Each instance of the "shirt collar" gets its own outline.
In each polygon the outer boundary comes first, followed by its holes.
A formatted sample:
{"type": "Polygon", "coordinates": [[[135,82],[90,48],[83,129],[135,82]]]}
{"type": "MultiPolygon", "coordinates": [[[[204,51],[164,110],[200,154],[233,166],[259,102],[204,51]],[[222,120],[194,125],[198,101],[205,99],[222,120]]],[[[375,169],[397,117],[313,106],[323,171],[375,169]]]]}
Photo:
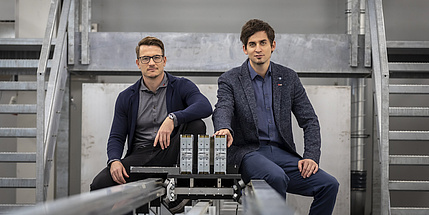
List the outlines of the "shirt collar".
{"type": "MultiPolygon", "coordinates": [[[[258,75],[254,69],[252,67],[250,63],[250,61],[248,61],[248,67],[250,74],[252,80],[254,80],[257,75],[258,77],[258,75]]],[[[270,64],[266,74],[269,76],[271,75],[271,64],[270,64]]]]}
{"type": "MultiPolygon", "coordinates": [[[[166,74],[165,73],[164,71],[164,75],[163,79],[157,89],[157,90],[161,88],[167,87],[168,83],[168,79],[166,74]]],[[[146,86],[144,83],[143,78],[141,80],[141,85],[140,90],[143,91],[150,91],[146,86]]]]}

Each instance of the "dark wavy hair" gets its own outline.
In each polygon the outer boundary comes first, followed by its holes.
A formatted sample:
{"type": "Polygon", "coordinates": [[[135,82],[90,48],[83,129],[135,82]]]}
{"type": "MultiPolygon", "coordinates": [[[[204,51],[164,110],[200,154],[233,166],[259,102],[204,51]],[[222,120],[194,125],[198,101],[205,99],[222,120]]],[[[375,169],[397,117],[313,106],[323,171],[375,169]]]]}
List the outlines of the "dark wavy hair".
{"type": "Polygon", "coordinates": [[[273,45],[273,42],[275,38],[275,33],[273,28],[267,23],[261,20],[257,19],[251,19],[243,25],[241,32],[240,39],[243,44],[247,50],[247,44],[249,37],[250,37],[254,34],[260,31],[264,31],[267,35],[271,45],[273,45]]]}

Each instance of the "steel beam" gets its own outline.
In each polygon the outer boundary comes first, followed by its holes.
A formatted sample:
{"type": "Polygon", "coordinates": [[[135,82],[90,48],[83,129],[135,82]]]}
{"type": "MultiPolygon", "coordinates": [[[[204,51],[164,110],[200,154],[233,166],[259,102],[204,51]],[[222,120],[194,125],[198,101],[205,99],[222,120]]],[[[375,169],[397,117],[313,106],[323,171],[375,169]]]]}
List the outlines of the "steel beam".
{"type": "MultiPolygon", "coordinates": [[[[239,39],[239,34],[227,33],[187,33],[135,32],[91,32],[89,36],[91,63],[87,65],[77,62],[69,67],[70,71],[82,73],[121,75],[139,75],[139,71],[132,59],[137,59],[134,50],[139,40],[147,36],[154,36],[160,38],[165,44],[168,62],[165,67],[166,71],[178,74],[216,76],[238,66],[248,58],[242,51],[242,45],[239,39]]],[[[349,76],[366,77],[371,75],[369,68],[364,67],[363,57],[359,57],[358,67],[352,69],[349,64],[350,52],[350,36],[345,34],[276,34],[276,49],[272,55],[272,61],[294,69],[301,76],[332,76],[351,77],[349,76]]],[[[80,43],[82,35],[78,33],[75,36],[75,45],[80,43]]],[[[79,57],[80,49],[75,54],[75,60],[79,57]]]]}

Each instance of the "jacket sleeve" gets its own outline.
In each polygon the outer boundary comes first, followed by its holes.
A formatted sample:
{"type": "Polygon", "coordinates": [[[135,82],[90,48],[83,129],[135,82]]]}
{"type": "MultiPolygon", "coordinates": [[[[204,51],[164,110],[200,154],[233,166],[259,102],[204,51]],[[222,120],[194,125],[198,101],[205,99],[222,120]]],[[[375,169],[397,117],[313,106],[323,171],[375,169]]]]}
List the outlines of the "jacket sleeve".
{"type": "Polygon", "coordinates": [[[123,152],[126,139],[128,131],[128,120],[129,116],[128,113],[127,102],[123,93],[120,93],[116,101],[115,107],[114,116],[109,137],[107,145],[107,151],[108,159],[107,164],[112,160],[117,160],[121,159],[123,152]]]}
{"type": "Polygon", "coordinates": [[[318,163],[319,163],[320,157],[321,151],[320,153],[321,143],[320,128],[318,118],[305,91],[305,90],[299,79],[295,73],[294,82],[294,92],[292,96],[292,111],[296,118],[299,126],[303,129],[304,133],[304,150],[303,159],[311,159],[318,163]]]}
{"type": "Polygon", "coordinates": [[[185,104],[185,108],[181,110],[177,110],[173,112],[176,116],[179,124],[186,123],[194,120],[201,119],[208,117],[212,114],[212,107],[208,99],[202,94],[198,88],[194,83],[187,79],[182,79],[180,84],[177,86],[179,89],[179,93],[182,100],[185,104]]]}
{"type": "Polygon", "coordinates": [[[233,132],[231,123],[234,115],[234,97],[233,90],[227,80],[229,80],[223,75],[218,78],[218,83],[217,102],[215,106],[215,110],[212,118],[215,132],[221,129],[229,129],[232,135],[234,135],[233,132]]]}

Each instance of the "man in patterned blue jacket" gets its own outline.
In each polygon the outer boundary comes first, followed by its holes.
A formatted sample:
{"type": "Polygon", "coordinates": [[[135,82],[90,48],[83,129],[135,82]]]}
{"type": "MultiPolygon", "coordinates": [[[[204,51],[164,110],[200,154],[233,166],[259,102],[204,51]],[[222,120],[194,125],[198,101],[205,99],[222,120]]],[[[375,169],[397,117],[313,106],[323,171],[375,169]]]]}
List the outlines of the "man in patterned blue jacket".
{"type": "Polygon", "coordinates": [[[146,37],[139,42],[136,51],[137,56],[136,63],[142,74],[141,78],[133,85],[121,92],[118,96],[115,107],[114,117],[107,145],[108,165],[94,179],[90,186],[91,190],[99,189],[142,179],[147,176],[140,174],[130,174],[130,166],[172,166],[177,163],[180,145],[180,134],[206,134],[205,124],[201,119],[210,116],[212,112],[211,104],[208,100],[190,80],[176,77],[164,71],[167,59],[164,52],[164,43],[156,37],[146,37]],[[121,159],[126,141],[128,147],[126,155],[121,159]]]}
{"type": "Polygon", "coordinates": [[[218,100],[212,117],[215,131],[215,135],[226,135],[228,144],[228,163],[239,170],[242,178],[246,183],[253,179],[263,179],[275,189],[282,197],[286,198],[286,192],[308,196],[313,196],[314,200],[310,210],[310,214],[324,215],[332,213],[335,203],[339,185],[336,179],[318,167],[321,143],[319,122],[314,110],[297,75],[293,70],[270,61],[271,55],[276,46],[274,30],[269,24],[260,20],[254,19],[249,21],[243,26],[240,38],[243,44],[243,51],[249,57],[240,67],[234,68],[220,76],[218,80],[218,100]],[[295,115],[299,125],[304,131],[304,156],[299,155],[296,150],[292,135],[291,112],[295,115]]]}

